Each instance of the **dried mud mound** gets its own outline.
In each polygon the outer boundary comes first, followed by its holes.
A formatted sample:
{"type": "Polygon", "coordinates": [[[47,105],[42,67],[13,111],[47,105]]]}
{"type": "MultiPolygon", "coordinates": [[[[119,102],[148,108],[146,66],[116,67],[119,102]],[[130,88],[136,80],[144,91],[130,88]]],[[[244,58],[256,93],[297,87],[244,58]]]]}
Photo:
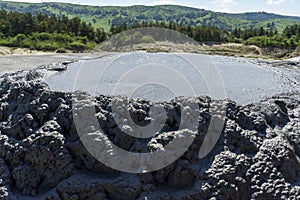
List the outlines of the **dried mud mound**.
{"type": "MultiPolygon", "coordinates": [[[[22,199],[26,198],[75,200],[80,199],[205,199],[213,198],[218,199],[283,199],[288,198],[295,199],[300,196],[300,145],[300,94],[281,95],[265,100],[259,103],[241,106],[229,101],[214,101],[207,97],[184,99],[176,99],[170,102],[161,103],[167,111],[168,117],[162,133],[149,140],[139,141],[123,133],[116,125],[113,119],[110,106],[112,97],[101,96],[94,99],[87,95],[82,99],[78,99],[82,106],[95,105],[99,122],[112,142],[125,150],[136,151],[144,151],[154,148],[162,147],[183,130],[178,130],[180,119],[180,108],[182,101],[192,101],[198,104],[200,113],[199,122],[199,129],[193,143],[183,156],[174,163],[163,169],[154,172],[143,174],[130,174],[116,171],[105,166],[90,155],[81,143],[73,123],[72,114],[72,95],[67,93],[51,92],[41,80],[42,74],[37,71],[29,71],[3,76],[0,83],[0,199],[22,199]],[[209,155],[201,159],[197,156],[212,117],[210,111],[219,106],[226,107],[226,120],[223,131],[216,145],[209,155]]],[[[149,108],[153,103],[142,100],[131,100],[128,106],[132,119],[136,122],[142,124],[147,120],[149,108]]]]}

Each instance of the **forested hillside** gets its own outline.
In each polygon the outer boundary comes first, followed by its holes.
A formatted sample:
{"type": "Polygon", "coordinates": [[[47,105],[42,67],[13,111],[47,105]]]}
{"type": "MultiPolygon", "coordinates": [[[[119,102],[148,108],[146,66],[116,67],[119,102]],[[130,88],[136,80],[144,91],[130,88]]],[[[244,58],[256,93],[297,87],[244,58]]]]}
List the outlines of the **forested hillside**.
{"type": "Polygon", "coordinates": [[[39,13],[35,15],[28,13],[8,12],[5,10],[0,10],[0,45],[12,47],[21,47],[39,50],[53,51],[58,50],[64,53],[67,49],[78,52],[93,48],[96,44],[106,40],[107,35],[102,28],[95,29],[92,25],[82,21],[79,17],[69,18],[65,16],[57,17],[53,15],[49,16],[44,14],[39,13]]]}
{"type": "Polygon", "coordinates": [[[153,6],[141,6],[119,7],[111,6],[103,7],[79,5],[60,3],[38,3],[40,4],[28,3],[12,2],[0,1],[0,9],[4,9],[10,11],[15,11],[24,13],[29,12],[33,14],[41,13],[49,15],[55,14],[55,15],[60,16],[65,15],[69,17],[79,17],[84,21],[90,23],[97,28],[102,27],[107,31],[110,29],[111,25],[120,25],[125,23],[130,26],[138,23],[147,22],[174,22],[183,25],[190,25],[194,26],[198,25],[205,26],[212,26],[229,31],[233,30],[237,27],[242,29],[253,28],[259,29],[260,27],[276,29],[278,32],[282,32],[286,26],[300,23],[300,17],[296,17],[284,16],[262,12],[256,13],[232,14],[220,13],[199,9],[173,5],[153,6]]]}
{"type": "MultiPolygon", "coordinates": [[[[243,29],[239,28],[229,31],[212,26],[197,26],[179,24],[174,22],[145,22],[132,25],[123,24],[119,25],[111,25],[110,31],[106,32],[100,28],[95,29],[91,23],[83,22],[79,17],[69,18],[64,15],[60,17],[38,13],[35,16],[30,13],[9,12],[5,10],[0,10],[0,45],[12,47],[23,47],[38,50],[55,51],[64,52],[70,50],[80,52],[88,49],[92,49],[98,44],[102,42],[111,36],[122,32],[137,28],[152,27],[156,27],[170,29],[180,32],[192,38],[199,43],[208,42],[219,42],[223,43],[230,42],[240,43],[254,45],[261,47],[295,48],[300,45],[300,25],[287,26],[282,33],[278,33],[276,29],[272,26],[269,28],[260,27],[259,29],[253,28],[243,29]]],[[[143,41],[143,34],[140,42],[156,41],[149,34],[147,41],[143,41]]]]}
{"type": "MultiPolygon", "coordinates": [[[[264,13],[226,14],[197,9],[178,6],[162,6],[148,7],[144,6],[120,7],[97,7],[67,4],[57,3],[44,3],[38,4],[24,3],[0,2],[0,45],[12,47],[22,47],[39,50],[65,52],[68,50],[79,52],[94,48],[98,44],[115,34],[136,28],[153,27],[157,27],[170,29],[178,31],[192,38],[196,41],[201,43],[205,42],[224,43],[231,42],[257,46],[261,47],[282,48],[288,49],[292,51],[300,46],[300,18],[264,13]]],[[[151,36],[144,38],[141,35],[141,42],[156,41],[151,36]]]]}
{"type": "MultiPolygon", "coordinates": [[[[279,33],[275,30],[271,29],[266,29],[262,27],[258,29],[254,28],[244,29],[236,28],[231,32],[214,27],[210,26],[189,26],[181,25],[172,22],[168,23],[161,22],[161,23],[145,23],[137,24],[132,26],[128,26],[125,24],[117,26],[112,26],[110,31],[113,35],[116,34],[133,29],[139,28],[152,27],[164,28],[174,30],[182,33],[192,38],[196,41],[200,43],[212,42],[225,43],[232,42],[237,43],[241,43],[249,45],[255,45],[261,47],[265,47],[288,48],[293,49],[300,45],[300,24],[298,25],[287,26],[284,30],[283,33],[279,33]]],[[[156,40],[150,35],[146,37],[146,41],[150,42],[156,40]]],[[[133,37],[140,34],[133,34],[133,37]]],[[[142,34],[140,37],[142,38],[142,34]]]]}

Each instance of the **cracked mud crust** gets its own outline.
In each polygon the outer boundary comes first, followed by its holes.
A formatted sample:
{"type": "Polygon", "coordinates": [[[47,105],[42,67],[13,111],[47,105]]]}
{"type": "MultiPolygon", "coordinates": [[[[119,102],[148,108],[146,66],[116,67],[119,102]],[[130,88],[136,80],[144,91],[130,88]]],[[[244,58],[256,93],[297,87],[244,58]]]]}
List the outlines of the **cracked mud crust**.
{"type": "MultiPolygon", "coordinates": [[[[83,98],[77,99],[81,107],[96,105],[96,117],[103,128],[103,132],[113,143],[126,150],[138,152],[142,152],[161,148],[184,130],[178,130],[180,119],[180,108],[183,101],[190,101],[198,104],[200,113],[198,131],[195,135],[195,140],[188,150],[174,163],[158,171],[142,174],[131,174],[119,172],[108,167],[98,161],[89,154],[80,141],[72,117],[72,93],[52,92],[42,81],[43,73],[37,70],[31,70],[3,76],[0,80],[0,199],[61,199],[68,200],[91,199],[171,199],[287,199],[298,199],[300,194],[300,94],[285,94],[276,96],[257,103],[242,106],[228,100],[216,101],[207,97],[189,98],[191,99],[180,98],[167,102],[161,102],[168,114],[168,118],[161,133],[148,140],[139,140],[122,133],[121,129],[114,122],[111,109],[112,96],[101,96],[94,98],[86,94],[82,94],[83,98]],[[226,107],[226,120],[223,131],[216,145],[207,157],[200,159],[198,154],[212,117],[210,111],[218,106],[226,107]]],[[[148,113],[152,102],[139,99],[130,99],[128,109],[133,120],[138,124],[147,124],[148,113]]]]}

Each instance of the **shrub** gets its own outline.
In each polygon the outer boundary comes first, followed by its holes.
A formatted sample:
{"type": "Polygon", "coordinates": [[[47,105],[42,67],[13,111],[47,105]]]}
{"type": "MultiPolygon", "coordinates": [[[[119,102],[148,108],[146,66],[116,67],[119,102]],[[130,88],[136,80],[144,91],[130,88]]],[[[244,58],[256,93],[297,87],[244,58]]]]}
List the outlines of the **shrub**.
{"type": "Polygon", "coordinates": [[[77,40],[82,43],[85,44],[87,44],[89,40],[88,39],[86,36],[84,37],[77,37],[77,40]]]}
{"type": "Polygon", "coordinates": [[[56,53],[67,53],[66,49],[62,48],[58,48],[60,49],[57,49],[56,53]]]}
{"type": "Polygon", "coordinates": [[[27,38],[25,34],[18,34],[15,38],[16,41],[21,42],[25,40],[27,38]]]}
{"type": "Polygon", "coordinates": [[[267,36],[260,36],[252,37],[246,40],[245,44],[250,45],[254,45],[262,47],[288,47],[296,45],[296,42],[283,36],[279,35],[276,35],[271,37],[267,36]]]}
{"type": "Polygon", "coordinates": [[[14,38],[9,41],[9,46],[16,47],[22,47],[24,44],[24,40],[27,38],[26,35],[22,34],[18,34],[18,35],[14,37],[14,38]]]}
{"type": "Polygon", "coordinates": [[[68,45],[70,46],[68,47],[69,49],[74,51],[77,52],[82,52],[87,49],[89,48],[86,46],[86,45],[79,42],[74,42],[68,45]]]}
{"type": "Polygon", "coordinates": [[[62,34],[54,34],[53,36],[53,40],[57,42],[64,43],[69,43],[73,41],[73,39],[70,35],[62,34]]]}
{"type": "Polygon", "coordinates": [[[48,51],[54,51],[60,47],[57,47],[56,45],[49,43],[37,43],[35,47],[36,47],[37,50],[48,51]]]}
{"type": "Polygon", "coordinates": [[[46,33],[45,32],[41,33],[34,33],[33,36],[39,40],[44,41],[51,40],[52,39],[52,35],[50,33],[46,33]]]}

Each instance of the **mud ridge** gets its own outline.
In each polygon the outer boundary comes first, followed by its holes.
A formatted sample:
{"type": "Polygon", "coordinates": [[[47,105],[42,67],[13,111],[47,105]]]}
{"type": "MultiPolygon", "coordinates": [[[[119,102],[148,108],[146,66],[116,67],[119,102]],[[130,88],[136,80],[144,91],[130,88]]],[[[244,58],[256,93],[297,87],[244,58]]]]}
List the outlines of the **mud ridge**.
{"type": "MultiPolygon", "coordinates": [[[[239,105],[230,100],[216,101],[208,97],[188,98],[178,98],[168,102],[155,103],[140,99],[129,99],[119,96],[120,100],[129,101],[127,107],[134,122],[138,124],[145,125],[149,119],[149,110],[152,105],[159,104],[165,108],[168,118],[161,132],[148,140],[139,140],[124,134],[113,119],[111,104],[114,97],[106,96],[101,96],[94,98],[87,94],[83,93],[76,100],[83,109],[92,105],[96,108],[95,116],[103,128],[103,134],[110,138],[112,142],[125,150],[139,152],[149,151],[162,148],[179,134],[187,130],[179,130],[181,117],[180,108],[186,102],[196,103],[200,114],[198,130],[195,134],[195,140],[188,150],[174,163],[158,171],[141,174],[132,174],[119,172],[106,166],[98,161],[88,153],[80,140],[73,122],[72,109],[73,94],[50,91],[47,85],[41,81],[44,74],[39,69],[2,76],[0,81],[0,199],[62,199],[66,200],[87,199],[191,199],[284,199],[288,198],[295,199],[300,196],[300,94],[290,94],[278,95],[255,104],[239,105]],[[209,155],[201,159],[197,156],[213,117],[210,111],[222,106],[226,110],[224,114],[226,121],[218,142],[209,155]]],[[[57,71],[65,68],[56,68],[57,71]]]]}

